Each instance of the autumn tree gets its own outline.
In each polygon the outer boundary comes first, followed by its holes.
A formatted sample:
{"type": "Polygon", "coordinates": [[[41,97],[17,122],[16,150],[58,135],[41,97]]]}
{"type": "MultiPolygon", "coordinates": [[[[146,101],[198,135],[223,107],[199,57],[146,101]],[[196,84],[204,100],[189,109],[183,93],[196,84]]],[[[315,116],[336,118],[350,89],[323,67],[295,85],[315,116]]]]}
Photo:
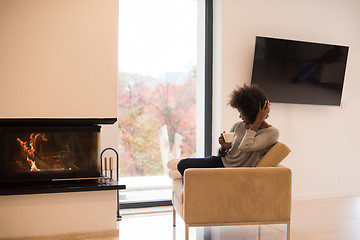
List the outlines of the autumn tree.
{"type": "Polygon", "coordinates": [[[174,142],[174,137],[176,133],[181,134],[183,143],[182,156],[190,156],[195,152],[196,130],[196,92],[195,88],[196,80],[192,71],[180,84],[170,81],[158,81],[158,79],[135,74],[120,73],[118,88],[119,136],[121,159],[121,163],[120,168],[122,176],[151,175],[161,175],[163,168],[160,158],[158,135],[161,127],[166,125],[168,129],[169,141],[171,147],[174,142]]]}

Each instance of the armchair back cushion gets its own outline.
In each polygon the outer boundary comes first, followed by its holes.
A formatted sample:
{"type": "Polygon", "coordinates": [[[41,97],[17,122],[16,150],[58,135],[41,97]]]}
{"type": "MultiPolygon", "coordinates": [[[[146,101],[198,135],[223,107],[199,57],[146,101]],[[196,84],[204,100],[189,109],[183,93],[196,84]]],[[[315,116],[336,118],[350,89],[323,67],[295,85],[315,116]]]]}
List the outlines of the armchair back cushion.
{"type": "Polygon", "coordinates": [[[256,166],[257,167],[276,167],[282,160],[286,158],[286,157],[291,151],[289,147],[283,143],[281,142],[277,142],[275,145],[270,148],[267,152],[259,161],[256,166]]]}

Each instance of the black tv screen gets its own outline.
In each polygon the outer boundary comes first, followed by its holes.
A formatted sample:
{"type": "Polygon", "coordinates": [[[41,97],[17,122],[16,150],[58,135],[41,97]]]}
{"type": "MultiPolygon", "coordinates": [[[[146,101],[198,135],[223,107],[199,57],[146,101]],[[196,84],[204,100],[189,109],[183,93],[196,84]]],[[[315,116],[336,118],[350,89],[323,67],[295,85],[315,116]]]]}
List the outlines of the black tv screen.
{"type": "Polygon", "coordinates": [[[251,84],[255,84],[262,88],[268,95],[271,102],[323,105],[331,105],[340,106],[344,80],[348,50],[348,46],[343,46],[308,42],[264,37],[258,36],[256,39],[254,59],[251,84]]]}

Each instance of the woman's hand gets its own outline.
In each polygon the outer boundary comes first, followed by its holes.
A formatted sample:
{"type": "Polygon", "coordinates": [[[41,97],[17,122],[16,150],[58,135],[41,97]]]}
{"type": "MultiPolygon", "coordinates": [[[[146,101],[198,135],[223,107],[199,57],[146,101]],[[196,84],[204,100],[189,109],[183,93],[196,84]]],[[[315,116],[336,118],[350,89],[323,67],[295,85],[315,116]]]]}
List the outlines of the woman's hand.
{"type": "Polygon", "coordinates": [[[265,120],[269,113],[269,106],[270,104],[268,100],[266,100],[263,107],[261,107],[261,103],[259,103],[259,110],[256,117],[256,121],[260,122],[261,123],[265,120]]]}
{"type": "MultiPolygon", "coordinates": [[[[222,132],[220,136],[218,139],[218,141],[221,146],[221,150],[225,152],[228,148],[229,147],[229,143],[226,143],[222,132]]],[[[225,131],[224,132],[225,134],[225,131]]]]}
{"type": "Polygon", "coordinates": [[[250,130],[257,131],[260,127],[267,117],[269,113],[269,106],[270,104],[268,100],[266,100],[263,107],[261,107],[261,103],[259,103],[259,110],[257,114],[255,122],[251,125],[250,130]]]}

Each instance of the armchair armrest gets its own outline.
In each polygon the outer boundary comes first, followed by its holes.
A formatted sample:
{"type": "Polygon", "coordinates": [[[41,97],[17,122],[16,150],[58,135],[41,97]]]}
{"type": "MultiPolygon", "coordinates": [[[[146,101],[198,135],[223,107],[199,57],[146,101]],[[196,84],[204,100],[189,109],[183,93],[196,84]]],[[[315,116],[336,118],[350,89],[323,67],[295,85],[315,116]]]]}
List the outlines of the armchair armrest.
{"type": "Polygon", "coordinates": [[[281,166],[277,167],[236,168],[194,169],[186,169],[184,176],[184,221],[189,224],[194,223],[223,223],[277,221],[289,221],[291,216],[291,170],[285,167],[281,166]]]}

